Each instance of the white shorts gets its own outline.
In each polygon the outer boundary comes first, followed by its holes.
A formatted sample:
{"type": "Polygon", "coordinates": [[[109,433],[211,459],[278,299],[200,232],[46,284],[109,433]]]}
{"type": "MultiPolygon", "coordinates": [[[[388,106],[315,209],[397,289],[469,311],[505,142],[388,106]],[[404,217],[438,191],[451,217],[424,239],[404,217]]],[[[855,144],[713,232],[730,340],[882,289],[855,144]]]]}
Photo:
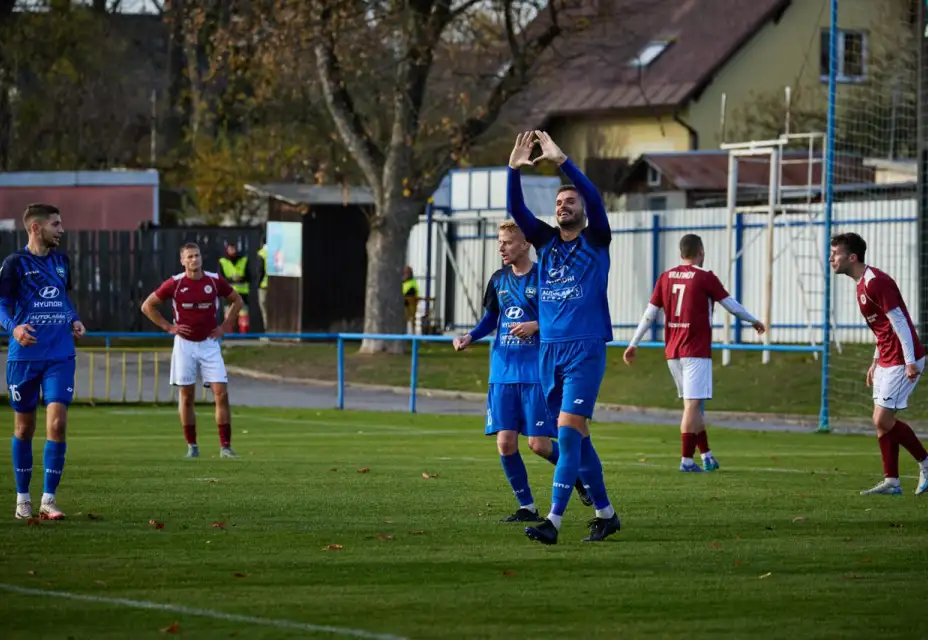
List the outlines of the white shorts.
{"type": "Polygon", "coordinates": [[[685,399],[712,399],[712,358],[703,358],[685,357],[666,361],[676,384],[678,392],[678,397],[685,399]]]}
{"type": "Polygon", "coordinates": [[[205,386],[211,383],[228,383],[228,378],[222,355],[219,340],[209,339],[200,342],[188,340],[180,336],[175,336],[171,361],[170,378],[170,384],[177,386],[187,386],[196,384],[198,372],[205,386]]]}
{"type": "MultiPolygon", "coordinates": [[[[906,409],[908,398],[915,388],[921,376],[916,377],[915,381],[910,381],[905,374],[905,364],[888,367],[876,367],[873,378],[873,398],[874,404],[892,410],[899,410],[906,409]]],[[[926,359],[923,357],[915,363],[920,373],[925,369],[926,359]]]]}

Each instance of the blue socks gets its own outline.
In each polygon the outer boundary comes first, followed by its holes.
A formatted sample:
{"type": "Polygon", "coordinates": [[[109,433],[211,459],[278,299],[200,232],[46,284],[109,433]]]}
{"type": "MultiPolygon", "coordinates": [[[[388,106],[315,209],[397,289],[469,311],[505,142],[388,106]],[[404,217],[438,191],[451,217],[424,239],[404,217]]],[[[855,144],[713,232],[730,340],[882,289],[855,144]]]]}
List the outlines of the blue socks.
{"type": "Polygon", "coordinates": [[[582,439],[581,450],[581,460],[579,472],[582,480],[594,502],[594,508],[598,511],[607,509],[610,505],[605,486],[602,465],[589,436],[582,439]]]}
{"type": "Polygon", "coordinates": [[[44,452],[44,464],[45,468],[44,489],[44,494],[54,495],[60,482],[65,460],[66,442],[58,442],[46,441],[44,452]]]}
{"type": "Polygon", "coordinates": [[[559,427],[558,432],[559,458],[555,467],[552,495],[552,503],[551,514],[558,517],[562,516],[565,511],[576,482],[581,461],[581,443],[582,437],[579,431],[568,427],[559,427]]]}
{"type": "Polygon", "coordinates": [[[32,440],[23,440],[13,435],[12,442],[12,459],[17,493],[22,494],[28,494],[31,480],[33,465],[32,440]]]}
{"type": "Polygon", "coordinates": [[[520,507],[530,506],[534,504],[534,500],[529,486],[527,472],[525,465],[519,452],[517,450],[514,454],[507,456],[501,455],[500,457],[502,466],[505,474],[519,503],[520,507]]]}

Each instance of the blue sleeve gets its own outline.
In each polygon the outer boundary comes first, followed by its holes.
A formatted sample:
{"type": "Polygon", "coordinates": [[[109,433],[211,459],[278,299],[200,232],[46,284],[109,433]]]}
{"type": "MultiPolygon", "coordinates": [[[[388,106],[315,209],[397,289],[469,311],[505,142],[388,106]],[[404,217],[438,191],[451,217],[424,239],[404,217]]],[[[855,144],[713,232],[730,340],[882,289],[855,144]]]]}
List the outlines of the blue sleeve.
{"type": "Polygon", "coordinates": [[[598,190],[569,157],[560,167],[565,174],[577,188],[579,194],[584,201],[586,205],[589,228],[594,238],[603,245],[611,243],[611,230],[603,200],[598,190]]]}
{"type": "Polygon", "coordinates": [[[507,210],[529,242],[537,247],[549,241],[554,234],[554,230],[550,225],[538,220],[525,203],[522,190],[520,170],[509,167],[508,172],[507,201],[507,210]]]}
{"type": "Polygon", "coordinates": [[[17,291],[18,274],[17,263],[13,256],[8,256],[3,262],[0,268],[0,324],[6,330],[10,332],[15,328],[15,319],[11,313],[11,309],[15,310],[17,291]]]}
{"type": "Polygon", "coordinates": [[[488,335],[497,328],[499,316],[499,306],[497,297],[495,284],[497,280],[499,271],[492,275],[485,290],[483,303],[485,310],[485,314],[475,328],[469,332],[473,341],[477,341],[488,335]]]}
{"type": "Polygon", "coordinates": [[[485,337],[498,327],[498,313],[493,313],[487,309],[483,317],[475,328],[469,332],[473,341],[477,341],[485,337]]]}

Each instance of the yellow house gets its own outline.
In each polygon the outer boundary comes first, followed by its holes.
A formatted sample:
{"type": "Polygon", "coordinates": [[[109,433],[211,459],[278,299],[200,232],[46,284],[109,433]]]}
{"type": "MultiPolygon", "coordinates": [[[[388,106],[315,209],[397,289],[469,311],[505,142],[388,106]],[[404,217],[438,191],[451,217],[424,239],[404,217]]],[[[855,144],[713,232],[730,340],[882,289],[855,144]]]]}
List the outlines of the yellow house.
{"type": "MultiPolygon", "coordinates": [[[[823,129],[827,105],[828,49],[830,23],[829,0],[654,0],[647,4],[633,0],[587,0],[595,5],[596,19],[604,24],[597,37],[589,37],[578,57],[548,81],[541,105],[540,123],[583,168],[596,177],[600,188],[608,193],[612,176],[620,176],[629,163],[646,153],[718,149],[721,143],[755,138],[744,119],[765,97],[768,105],[785,105],[786,87],[790,87],[794,112],[800,107],[823,129]]],[[[918,0],[839,0],[838,75],[839,92],[866,92],[874,54],[898,45],[899,33],[913,30],[918,0]]],[[[794,120],[792,132],[810,123],[794,120]]]]}

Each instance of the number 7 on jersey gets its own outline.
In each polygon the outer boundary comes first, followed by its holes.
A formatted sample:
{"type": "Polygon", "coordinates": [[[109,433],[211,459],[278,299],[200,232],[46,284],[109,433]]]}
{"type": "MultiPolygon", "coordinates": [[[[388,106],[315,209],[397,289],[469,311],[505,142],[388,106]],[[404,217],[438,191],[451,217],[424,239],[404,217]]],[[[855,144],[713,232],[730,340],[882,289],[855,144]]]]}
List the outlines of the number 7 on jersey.
{"type": "Polygon", "coordinates": [[[682,310],[682,306],[686,285],[684,284],[673,284],[671,288],[671,293],[676,299],[674,310],[674,316],[679,317],[682,310]]]}

